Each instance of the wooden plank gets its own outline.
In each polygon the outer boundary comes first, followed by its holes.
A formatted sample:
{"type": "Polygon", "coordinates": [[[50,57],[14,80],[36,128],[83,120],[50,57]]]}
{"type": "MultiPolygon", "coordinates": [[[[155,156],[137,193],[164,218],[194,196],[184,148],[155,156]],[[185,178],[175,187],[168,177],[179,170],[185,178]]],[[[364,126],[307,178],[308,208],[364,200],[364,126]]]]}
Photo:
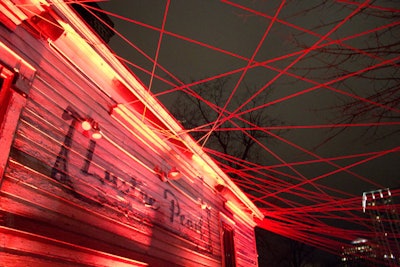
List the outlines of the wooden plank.
{"type": "Polygon", "coordinates": [[[245,267],[250,266],[257,266],[258,264],[257,260],[258,254],[256,247],[255,240],[255,234],[253,229],[249,227],[245,224],[240,222],[236,222],[234,240],[235,238],[235,247],[238,267],[241,266],[245,267]]]}
{"type": "Polygon", "coordinates": [[[11,266],[14,267],[34,267],[38,266],[43,267],[72,267],[70,266],[79,267],[87,267],[87,265],[80,264],[71,262],[66,260],[65,261],[57,260],[49,258],[40,257],[37,255],[27,253],[23,253],[19,251],[10,251],[7,249],[0,249],[0,258],[1,264],[0,266],[5,267],[11,266]]]}
{"type": "MultiPolygon", "coordinates": [[[[0,199],[6,209],[22,215],[57,224],[61,224],[61,228],[71,231],[81,231],[81,234],[97,237],[106,238],[101,241],[111,243],[115,245],[120,244],[126,244],[140,242],[142,235],[144,238],[142,242],[143,252],[147,254],[154,253],[153,257],[161,257],[165,260],[169,259],[178,262],[185,262],[195,260],[200,257],[204,261],[208,261],[207,266],[213,266],[216,260],[208,258],[203,255],[182,247],[183,243],[188,241],[182,240],[178,246],[179,239],[156,227],[147,227],[148,231],[145,236],[139,233],[140,229],[136,230],[130,225],[125,224],[107,217],[103,217],[99,214],[94,214],[91,210],[80,211],[79,207],[75,207],[69,203],[64,203],[52,197],[48,197],[37,189],[33,188],[31,190],[27,189],[23,182],[14,183],[11,187],[6,179],[5,188],[8,192],[4,198],[0,199]],[[95,230],[99,228],[102,229],[110,229],[113,233],[106,234],[100,230],[95,230]],[[29,196],[28,199],[23,200],[20,196],[29,196]],[[84,223],[93,223],[96,227],[88,225],[84,223]],[[180,258],[175,260],[177,252],[180,258]],[[20,197],[16,197],[19,193],[20,197]],[[14,193],[14,196],[9,195],[14,193]],[[128,237],[128,240],[123,239],[128,237]]],[[[137,248],[138,244],[133,246],[137,248]]]]}
{"type": "MultiPolygon", "coordinates": [[[[44,262],[53,261],[56,267],[60,262],[60,266],[70,263],[72,265],[103,267],[107,266],[130,267],[140,267],[147,266],[149,264],[129,259],[103,252],[87,248],[73,244],[52,239],[41,236],[12,229],[6,227],[0,226],[1,240],[1,244],[7,244],[8,255],[11,254],[10,251],[17,251],[26,255],[31,255],[30,260],[34,258],[36,262],[44,262]]],[[[1,254],[0,254],[0,256],[6,256],[1,254]]]]}
{"type": "MultiPolygon", "coordinates": [[[[45,238],[49,238],[57,242],[75,244],[93,250],[119,256],[124,258],[137,260],[145,262],[152,266],[170,266],[174,264],[171,262],[167,264],[166,259],[157,259],[155,256],[150,259],[146,256],[147,250],[140,253],[131,249],[135,247],[133,243],[125,240],[119,240],[119,244],[110,243],[102,237],[105,235],[94,236],[87,234],[91,231],[78,233],[70,230],[59,225],[54,225],[46,221],[25,217],[14,213],[2,212],[0,210],[0,215],[3,215],[3,226],[19,231],[33,234],[36,236],[41,236],[45,238]]],[[[81,228],[80,226],[76,226],[77,230],[81,228]]],[[[21,254],[21,251],[15,253],[21,254]]],[[[41,265],[33,265],[36,266],[43,266],[41,265]]],[[[73,266],[77,266],[74,263],[73,266]]]]}

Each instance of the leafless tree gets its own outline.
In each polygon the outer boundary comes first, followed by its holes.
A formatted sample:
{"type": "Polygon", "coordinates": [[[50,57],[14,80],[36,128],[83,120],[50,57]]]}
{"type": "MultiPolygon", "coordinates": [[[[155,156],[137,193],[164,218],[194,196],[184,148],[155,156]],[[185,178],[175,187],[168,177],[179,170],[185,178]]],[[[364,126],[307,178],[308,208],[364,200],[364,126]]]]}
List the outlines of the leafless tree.
{"type": "MultiPolygon", "coordinates": [[[[305,66],[295,67],[299,71],[307,73],[308,78],[317,80],[328,81],[336,88],[341,88],[346,93],[332,109],[336,110],[338,115],[332,122],[338,124],[348,124],[362,122],[387,122],[399,120],[400,115],[399,111],[400,97],[400,64],[398,58],[400,51],[400,12],[397,0],[377,1],[370,2],[359,11],[349,22],[349,33],[342,41],[334,42],[330,45],[322,46],[314,53],[310,54],[309,59],[315,61],[314,69],[305,66]],[[362,68],[366,70],[353,75],[362,68]]],[[[330,8],[336,8],[339,15],[341,11],[347,14],[360,7],[361,2],[343,0],[335,3],[328,1],[323,1],[297,13],[292,16],[304,16],[304,13],[330,8]]],[[[337,18],[333,17],[321,19],[319,25],[309,30],[315,32],[322,28],[327,28],[340,22],[343,17],[337,16],[337,18]]],[[[364,134],[368,132],[379,138],[398,133],[400,130],[383,131],[380,126],[370,126],[364,134]]],[[[304,32],[293,38],[297,46],[305,49],[310,47],[302,39],[304,32]]],[[[344,128],[334,130],[333,137],[342,132],[344,128]]]]}
{"type": "MultiPolygon", "coordinates": [[[[256,142],[264,142],[271,137],[263,131],[259,131],[255,126],[263,127],[277,125],[279,121],[275,118],[271,118],[265,110],[261,109],[245,113],[238,118],[231,118],[218,127],[218,129],[213,129],[214,124],[218,117],[221,119],[230,115],[229,111],[234,109],[241,104],[241,99],[246,99],[256,91],[251,86],[245,85],[239,90],[225,112],[220,113],[229,96],[227,92],[231,91],[230,86],[233,86],[229,78],[222,78],[203,83],[193,88],[194,93],[189,94],[182,92],[176,99],[171,111],[174,115],[202,146],[204,142],[206,148],[218,151],[222,155],[229,155],[231,159],[220,157],[214,153],[214,156],[218,157],[218,161],[233,168],[238,168],[238,161],[258,163],[262,163],[262,155],[256,145],[256,142]],[[208,132],[212,133],[207,137],[208,132]]],[[[266,102],[269,94],[266,92],[250,103],[246,108],[251,109],[262,101],[266,102]]]]}

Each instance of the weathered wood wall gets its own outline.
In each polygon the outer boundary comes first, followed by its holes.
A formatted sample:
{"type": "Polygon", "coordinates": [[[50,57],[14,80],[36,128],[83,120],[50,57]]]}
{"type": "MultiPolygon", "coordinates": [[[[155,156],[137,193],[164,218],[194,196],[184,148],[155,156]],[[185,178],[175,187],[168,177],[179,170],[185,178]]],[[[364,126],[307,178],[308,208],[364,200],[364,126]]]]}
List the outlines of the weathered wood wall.
{"type": "MultiPolygon", "coordinates": [[[[141,262],[154,266],[222,266],[219,211],[223,209],[222,199],[193,176],[194,183],[189,185],[182,181],[167,183],[161,181],[153,171],[155,166],[166,166],[164,158],[169,156],[161,151],[157,154],[148,149],[147,145],[135,138],[109,116],[110,108],[116,104],[58,56],[46,43],[33,37],[19,27],[13,34],[0,25],[0,40],[38,69],[26,99],[26,105],[22,107],[7,164],[0,186],[0,206],[1,222],[0,257],[7,266],[144,266],[141,262]],[[102,139],[96,141],[80,128],[79,118],[92,118],[98,123],[104,135],[102,139]],[[212,209],[203,209],[197,204],[198,197],[207,203],[212,209]],[[183,194],[177,188],[185,191],[189,187],[188,194],[183,194]]],[[[238,266],[257,266],[253,228],[237,222],[235,239],[238,266]]]]}

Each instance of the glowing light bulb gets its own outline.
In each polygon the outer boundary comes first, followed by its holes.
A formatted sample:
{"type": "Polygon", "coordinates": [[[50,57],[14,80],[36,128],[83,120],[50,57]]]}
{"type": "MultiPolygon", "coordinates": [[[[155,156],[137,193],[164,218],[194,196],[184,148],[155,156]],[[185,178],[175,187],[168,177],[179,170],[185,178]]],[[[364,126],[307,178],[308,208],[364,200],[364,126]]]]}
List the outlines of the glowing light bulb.
{"type": "Polygon", "coordinates": [[[181,177],[181,173],[174,167],[172,168],[171,169],[168,174],[168,178],[172,180],[179,179],[181,177]]]}
{"type": "Polygon", "coordinates": [[[92,129],[92,125],[90,121],[88,120],[84,120],[83,122],[82,120],[81,126],[83,130],[88,131],[92,129]]]}
{"type": "Polygon", "coordinates": [[[102,138],[102,136],[101,132],[97,130],[98,131],[94,131],[92,134],[92,138],[97,140],[102,138]]]}
{"type": "Polygon", "coordinates": [[[93,122],[92,127],[93,125],[93,129],[92,138],[97,140],[102,138],[102,134],[101,133],[97,122],[93,122]]]}

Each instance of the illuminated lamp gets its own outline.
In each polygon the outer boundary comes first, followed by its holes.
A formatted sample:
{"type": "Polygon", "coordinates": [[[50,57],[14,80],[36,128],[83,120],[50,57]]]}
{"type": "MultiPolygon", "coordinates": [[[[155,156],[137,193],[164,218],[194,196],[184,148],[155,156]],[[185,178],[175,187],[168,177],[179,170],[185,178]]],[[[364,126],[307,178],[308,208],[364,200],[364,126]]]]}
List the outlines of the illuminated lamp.
{"type": "Polygon", "coordinates": [[[81,122],[81,126],[83,130],[88,131],[92,129],[92,125],[93,121],[92,119],[86,119],[81,122]]]}
{"type": "Polygon", "coordinates": [[[97,122],[93,122],[92,127],[93,125],[93,129],[92,138],[97,140],[102,138],[102,135],[98,126],[98,123],[97,122]]]}
{"type": "Polygon", "coordinates": [[[177,167],[172,167],[168,173],[168,178],[172,180],[176,180],[180,178],[181,177],[181,173],[180,171],[175,168],[177,167]]]}

